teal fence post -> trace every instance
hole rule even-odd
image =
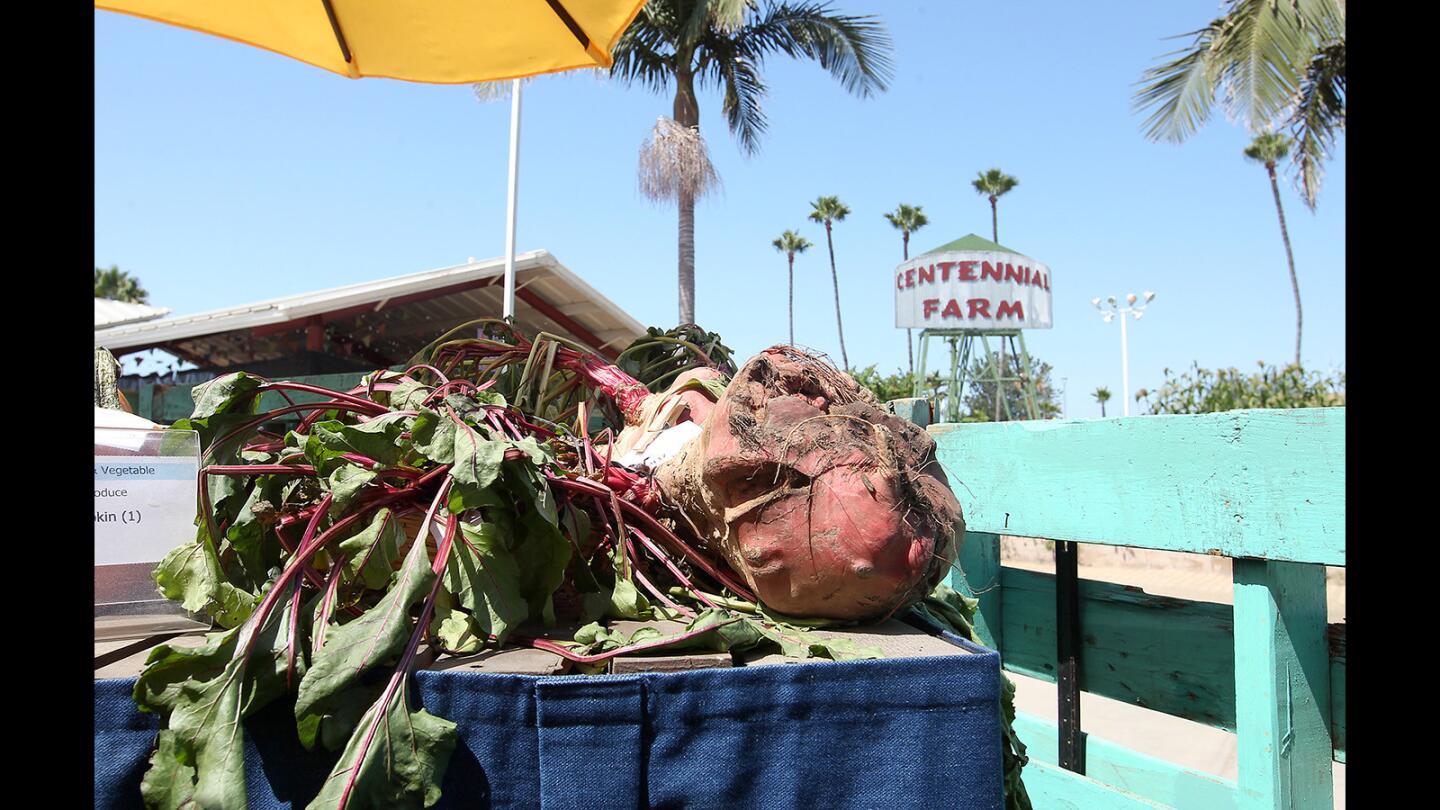
[[[928,426],[931,422],[931,409],[929,401],[922,397],[910,397],[891,400],[886,403],[887,410],[923,428]]]
[[[957,561],[965,576],[956,571],[951,573],[951,587],[965,595],[979,600],[980,604],[975,618],[976,632],[984,645],[996,651],[1001,651],[1002,621],[1000,538],[998,534],[966,531]]]
[[[1238,752],[1237,807],[1242,808],[1291,809],[1333,807],[1329,668],[1326,614],[1325,570],[1323,565],[1236,558],[1233,563],[1235,656],[1236,722]]]

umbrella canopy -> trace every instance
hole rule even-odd
[[[610,67],[612,48],[647,0],[338,0],[96,0],[95,7],[168,23],[260,47],[351,78],[378,77],[439,84],[493,81],[587,67]]]

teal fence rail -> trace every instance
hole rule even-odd
[[[1344,408],[1133,417],[1093,421],[1057,421],[932,425],[939,457],[964,510],[967,537],[959,561],[968,582],[952,583],[979,599],[978,631],[1012,672],[1054,682],[1057,665],[1056,577],[1001,565],[1000,535],[1220,555],[1233,558],[1233,606],[1147,594],[1133,587],[1083,580],[1079,581],[1079,687],[1086,691],[1237,734],[1237,778],[1233,781],[1157,759],[1094,736],[1084,736],[1084,774],[1057,767],[1058,729],[1045,719],[1022,714],[1016,727],[1032,754],[1025,778],[1037,808],[1332,808],[1332,761],[1345,762],[1345,624],[1327,625],[1325,566],[1345,566]]]

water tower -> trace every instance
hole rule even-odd
[[[914,396],[925,396],[930,390],[926,383],[930,343],[938,340],[949,346],[949,364],[941,369],[939,414],[947,421],[958,421],[966,384],[971,380],[971,357],[984,356],[984,367],[976,378],[994,382],[998,393],[1006,384],[1018,384],[1023,392],[1025,414],[1012,414],[1008,397],[998,396],[1001,419],[1039,418],[1031,363],[1024,343],[1024,329],[1052,328],[1051,271],[1041,262],[972,233],[898,265],[895,277],[896,327],[921,329]],[[992,339],[998,344],[998,352],[991,350]]]

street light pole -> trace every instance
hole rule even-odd
[[[1108,306],[1103,308],[1099,297],[1092,299],[1092,303],[1102,314],[1103,320],[1108,323],[1118,316],[1120,321],[1122,368],[1122,410],[1124,416],[1130,416],[1130,391],[1128,373],[1128,337],[1126,321],[1127,314],[1139,321],[1150,302],[1154,299],[1155,293],[1148,291],[1143,293],[1144,303],[1137,303],[1139,297],[1132,293],[1127,295],[1125,299],[1128,306],[1120,308],[1114,295],[1105,300]]]
[[[1122,357],[1122,408],[1124,416],[1129,416],[1129,403],[1130,399],[1128,377],[1128,342],[1126,324],[1126,318],[1122,315],[1120,319],[1121,351]]]

